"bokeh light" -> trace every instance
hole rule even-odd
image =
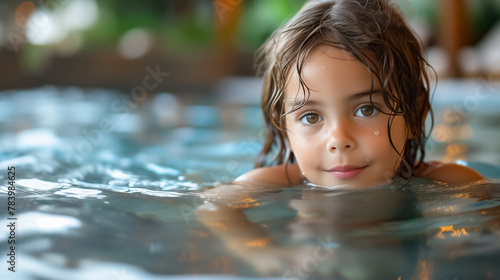
[[[123,58],[128,59],[135,59],[140,57],[144,55],[152,48],[153,44],[153,35],[147,30],[143,28],[135,28],[128,31],[119,39],[117,48],[119,53]]]

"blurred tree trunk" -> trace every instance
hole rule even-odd
[[[459,61],[459,53],[461,48],[469,44],[471,36],[470,32],[471,32],[470,20],[468,16],[466,1],[464,0],[439,0],[439,13],[440,17],[439,36],[438,42],[447,54],[448,63],[446,71],[446,77],[459,78],[463,76]]]

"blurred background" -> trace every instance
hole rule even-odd
[[[212,87],[226,76],[253,76],[253,53],[275,29],[301,7],[305,0],[149,0],[142,1],[124,0],[97,1],[93,0],[46,0],[34,1],[2,0],[0,4],[0,58],[1,64],[0,89],[29,88],[49,84],[61,86],[101,87],[127,90],[141,82],[146,66],[154,67],[161,64],[161,70],[170,73],[171,77],[156,90],[205,90]],[[414,28],[421,36],[429,55],[429,60],[441,77],[474,77],[481,76],[497,80],[500,75],[500,0],[397,0],[399,4]]]
[[[16,234],[21,245],[16,253],[20,260],[18,279],[95,279],[105,266],[111,273],[121,272],[122,264],[130,264],[131,275],[121,273],[105,279],[144,279],[141,269],[154,273],[153,279],[158,279],[160,273],[228,273],[245,272],[245,267],[224,252],[224,244],[212,239],[205,229],[197,229],[194,211],[204,201],[191,193],[222,183],[228,183],[253,168],[255,159],[262,146],[265,133],[259,101],[261,80],[254,75],[253,54],[272,32],[303,5],[304,0],[0,0],[0,171],[0,200],[7,201],[7,167],[16,166],[17,213],[23,225]],[[426,160],[452,161],[471,166],[489,178],[500,178],[500,0],[397,0],[410,23],[422,39],[430,63],[440,76],[432,102],[435,122],[427,147]],[[285,202],[296,193],[293,189],[283,197],[270,196],[262,200],[254,200],[246,190],[232,206],[252,203]],[[294,245],[293,241],[316,242],[308,235],[280,235],[286,243],[307,253]],[[271,210],[283,218],[266,230],[272,231],[288,223],[289,213]],[[492,243],[481,240],[482,247],[451,251],[467,256],[467,250],[476,252]],[[0,250],[8,248],[7,235],[0,231]],[[258,241],[246,244],[257,249],[268,241]],[[466,191],[455,198],[470,198]],[[407,227],[403,226],[407,252]],[[460,220],[463,212],[452,212]],[[458,211],[468,210],[458,204]],[[467,259],[457,258],[461,264]]]

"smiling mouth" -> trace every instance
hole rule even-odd
[[[353,166],[347,165],[345,166],[339,166],[325,171],[327,172],[334,177],[338,179],[350,179],[355,177],[361,173],[367,166]]]

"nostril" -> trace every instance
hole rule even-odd
[[[328,151],[333,152],[337,150],[342,151],[346,150],[345,151],[353,149],[354,145],[348,144],[340,144],[339,142],[339,145],[335,145],[333,144],[329,146]]]

